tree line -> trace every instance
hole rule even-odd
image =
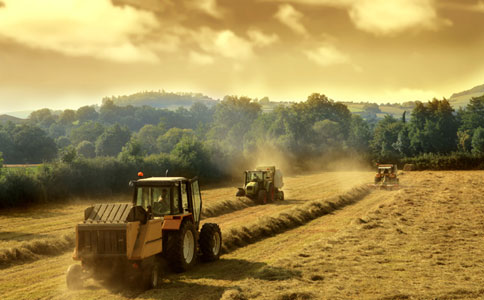
[[[62,186],[61,181],[72,180],[65,187],[65,193],[57,197],[69,196],[75,189],[80,195],[93,186],[99,186],[95,179],[102,174],[117,184],[106,184],[107,179],[97,180],[119,191],[127,179],[119,174],[120,169],[133,173],[141,167],[151,170],[153,175],[161,175],[167,168],[172,175],[198,175],[209,181],[239,173],[242,169],[254,165],[260,153],[279,154],[295,169],[311,167],[347,157],[356,157],[367,162],[417,163],[421,168],[444,168],[455,169],[484,167],[481,162],[484,150],[484,96],[471,99],[467,107],[455,110],[446,99],[415,103],[413,110],[405,113],[399,119],[388,115],[376,122],[351,113],[345,104],[333,101],[321,94],[311,94],[306,101],[277,107],[272,111],[263,113],[261,103],[247,97],[227,96],[212,107],[198,102],[187,108],[181,107],[174,111],[146,106],[119,106],[107,98],[98,110],[87,105],[76,110],[67,109],[57,114],[48,109],[33,111],[27,123],[17,125],[9,123],[0,126],[0,162],[8,164],[45,163],[41,171],[29,175],[32,180],[31,185],[47,198],[50,184]],[[19,171],[2,170],[0,199],[9,179],[14,188]],[[90,184],[74,182],[81,181],[88,175]],[[123,177],[123,183],[116,181],[115,177]],[[103,190],[99,187],[90,191]],[[70,189],[69,184],[77,188]]]

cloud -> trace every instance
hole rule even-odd
[[[220,55],[227,58],[247,59],[253,55],[253,46],[251,42],[243,38],[238,36],[230,30],[216,31],[204,26],[200,31],[192,33],[194,38],[198,43],[200,47],[206,52]]]
[[[33,48],[38,48],[56,51],[69,56],[88,56],[122,62],[155,62],[159,60],[154,50],[133,43],[131,37],[145,35],[158,26],[158,22],[152,13],[127,6],[113,6],[109,0],[46,0],[42,1],[30,0],[3,0],[5,7],[0,10],[0,36],[6,37]]]
[[[190,51],[189,56],[190,61],[196,64],[203,65],[209,65],[214,63],[214,59],[212,56],[205,54],[200,53],[195,51]]]
[[[186,5],[193,8],[197,9],[215,18],[221,19],[223,17],[224,13],[222,9],[217,5],[217,0],[192,0],[188,2],[187,1]]]
[[[327,46],[322,46],[314,50],[306,51],[304,52],[309,59],[313,61],[319,65],[324,67],[333,65],[344,64],[349,62],[349,58],[344,54],[332,46],[326,45]]]
[[[259,30],[255,29],[251,29],[247,31],[247,34],[252,41],[255,45],[261,47],[265,47],[270,45],[278,41],[279,39],[278,35],[274,33],[270,35],[265,34]]]
[[[435,0],[266,0],[274,2],[288,2],[309,5],[334,7],[344,9],[348,12],[350,19],[357,29],[380,36],[389,35],[394,35],[412,29],[417,29],[436,30],[444,26],[448,26],[452,24],[450,20],[438,18],[435,6]],[[278,14],[280,19],[291,20],[285,25],[292,26],[295,31],[300,29],[294,29],[297,26],[303,26],[293,17],[287,17],[286,15],[291,16],[291,8],[286,8],[283,10],[280,8],[288,6],[292,8],[288,3],[280,6]],[[479,2],[474,8],[477,11],[482,3]]]
[[[389,35],[405,31],[414,28],[421,28],[435,30],[442,24],[438,17],[432,0],[395,0],[391,1],[385,0],[362,0],[354,2],[349,10],[349,14],[351,19],[357,28],[364,31],[378,35]]]
[[[287,26],[296,33],[300,34],[305,35],[307,34],[307,30],[301,22],[303,15],[302,13],[298,11],[292,6],[288,4],[283,4],[279,6],[278,10],[274,16],[278,20],[282,23]]]

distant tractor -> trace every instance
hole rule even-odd
[[[377,172],[374,179],[374,187],[377,187],[385,189],[389,189],[398,188],[399,184],[399,180],[397,176],[397,165],[393,164],[377,164]]]
[[[284,200],[284,192],[280,190],[283,186],[283,177],[281,171],[275,168],[275,166],[261,166],[253,170],[248,170],[244,172],[244,187],[238,189],[236,196],[246,196],[256,201],[261,204],[269,203],[278,200]]]
[[[220,255],[222,239],[220,228],[217,224],[205,223],[199,231],[202,201],[197,178],[189,180],[183,177],[152,177],[129,182],[134,189],[133,201],[129,204],[97,204],[86,209],[84,213],[84,222],[76,225],[76,242],[73,259],[82,262],[68,267],[66,279],[68,288],[75,289],[82,287],[83,279],[92,276],[106,279],[112,277],[122,278],[132,287],[147,289],[156,287],[159,280],[159,268],[166,263],[174,272],[182,272],[192,268],[198,256],[204,261],[216,261]]]

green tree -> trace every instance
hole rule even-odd
[[[50,137],[55,139],[65,135],[66,133],[66,128],[65,126],[61,124],[56,122],[57,123],[52,123],[48,129],[48,134]]]
[[[148,154],[153,154],[159,152],[159,148],[157,143],[157,139],[165,133],[166,131],[163,123],[156,125],[148,124],[143,126],[139,131],[134,137],[140,144],[144,152]]]
[[[459,129],[461,131],[468,131],[471,136],[473,136],[473,131],[484,124],[484,94],[483,96],[471,98],[468,105],[464,110],[459,110],[458,114],[461,120],[461,125]]]
[[[382,120],[378,122],[376,126],[374,131],[373,138],[370,144],[373,154],[377,160],[382,161],[394,162],[399,156],[399,152],[392,146],[397,142],[399,134],[403,127],[403,123],[397,120],[391,115],[386,115]]]
[[[13,142],[12,131],[13,131],[11,126],[5,127],[0,126],[0,150],[3,154],[3,158],[6,163],[12,163],[14,158],[16,154],[15,146]],[[15,124],[14,126],[12,122],[13,128],[15,128]]]
[[[89,121],[82,124],[78,127],[73,129],[70,133],[69,137],[73,145],[77,145],[83,141],[89,141],[94,143],[98,138],[100,136],[104,133],[105,129],[104,126],[97,122]]]
[[[131,134],[128,128],[122,127],[118,124],[116,124],[106,129],[104,133],[100,135],[96,142],[96,154],[99,156],[117,156],[121,152],[122,148],[130,139]]]
[[[70,109],[66,109],[60,114],[58,122],[63,125],[65,126],[68,125],[72,125],[73,122],[76,121],[76,111]]]
[[[360,153],[367,153],[369,150],[369,145],[371,138],[371,132],[368,123],[359,116],[357,115],[353,115],[351,121],[351,125],[349,135],[347,140],[347,144],[349,148],[353,149]]]
[[[94,108],[95,107],[87,106],[82,106],[84,107],[80,107],[76,112],[76,114],[75,118],[81,122],[81,123],[89,121],[96,121],[98,118],[98,114]]]
[[[411,155],[411,144],[409,136],[408,128],[404,124],[401,131],[398,133],[398,137],[396,142],[393,144],[393,148],[397,150],[400,154],[403,157],[407,157]],[[403,120],[405,118],[402,118],[402,122]]]
[[[52,124],[56,122],[57,116],[53,115],[51,110],[46,108],[38,110],[37,110],[31,113],[29,117],[30,122],[34,124],[43,128],[49,128]]]
[[[474,133],[472,139],[472,152],[475,154],[483,154],[484,152],[484,128],[480,127],[478,127],[478,128],[474,130]]]
[[[410,137],[412,150],[415,154],[428,153],[449,153],[457,148],[457,133],[458,123],[453,110],[449,102],[445,99],[441,100],[434,99],[426,104],[418,103],[412,112],[412,117],[410,121],[409,135]]]
[[[340,123],[326,119],[324,120],[315,122],[312,128],[314,132],[315,136],[314,143],[316,148],[315,150],[319,152],[322,151],[327,152],[341,150],[343,145],[344,137]]]
[[[202,175],[209,174],[210,170],[209,162],[209,158],[203,144],[194,137],[184,136],[180,141],[175,147],[171,153],[181,164],[183,169],[187,169],[193,173]]]
[[[250,129],[252,124],[261,112],[261,107],[259,104],[251,102],[251,99],[246,97],[226,96],[216,107],[212,127],[208,133],[208,138],[214,142],[220,144],[229,156],[240,156],[244,147],[243,141],[246,134]]]
[[[469,152],[471,149],[471,145],[472,137],[470,134],[470,130],[459,130],[457,133],[458,146],[458,150],[462,152]]]
[[[95,150],[95,146],[92,142],[88,141],[83,141],[79,143],[76,149],[78,154],[78,155],[82,156],[86,158],[94,158],[96,155]]]
[[[71,163],[76,159],[77,155],[77,153],[76,148],[75,148],[71,145],[70,145],[65,148],[61,150],[61,161],[65,163]]]
[[[17,163],[39,163],[51,160],[55,158],[57,154],[57,148],[53,139],[47,136],[47,133],[38,127],[24,124],[15,128],[13,135],[13,141],[15,149],[15,158],[12,159]]]
[[[171,128],[164,134],[158,137],[157,142],[159,152],[168,153],[170,153],[174,148],[182,139],[184,136],[192,137],[195,135],[193,130],[189,129]]]
[[[123,146],[122,150],[119,154],[119,159],[124,162],[133,162],[139,164],[143,161],[143,157],[147,154],[144,152],[140,142],[135,139],[131,139],[125,146]]]
[[[64,148],[70,145],[71,145],[71,143],[69,139],[66,136],[62,136],[58,138],[55,141],[58,148]]]

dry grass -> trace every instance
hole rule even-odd
[[[74,234],[67,234],[57,238],[43,239],[38,239],[28,242],[23,242],[20,246],[7,249],[0,249],[0,269],[16,264],[22,263],[35,260],[40,259],[46,256],[58,255],[72,249],[74,246],[75,238]]]
[[[223,248],[224,252],[229,252],[237,248],[242,247],[260,240],[299,226],[324,215],[332,212],[340,208],[357,201],[367,195],[369,191],[366,187],[360,187],[354,189],[347,193],[341,196],[337,196],[331,199],[327,199],[311,201],[292,209],[286,211],[280,214],[276,217],[267,217],[259,219],[257,223],[250,226],[243,226],[239,228],[231,229],[228,235],[224,235]]]
[[[65,271],[72,262],[70,250],[64,254],[52,257],[38,255],[40,259],[20,265],[14,265],[2,270],[0,277],[0,287],[3,299],[125,299],[131,298],[150,299],[212,299],[217,300],[223,297],[227,299],[311,299],[320,297],[308,283],[326,281],[326,276],[322,279],[315,273],[308,277],[306,273],[288,264],[275,264],[270,258],[279,256],[280,248],[299,255],[300,248],[294,249],[288,241],[265,248],[266,242],[286,236],[295,230],[286,229],[266,235],[258,242],[238,249],[222,257],[221,261],[215,263],[198,265],[193,271],[183,274],[165,274],[160,288],[139,294],[117,289],[89,280],[82,291],[68,291],[65,286]],[[371,180],[373,173],[343,172],[327,172],[304,176],[288,177],[284,188],[288,201],[260,206],[252,206],[210,219],[220,224],[225,238],[232,229],[245,227],[249,228],[258,223],[260,218],[266,216],[267,220],[283,218],[290,228],[297,224],[303,225],[298,228],[311,228],[312,222],[342,214],[349,208],[359,204],[350,205],[343,209],[337,210],[330,205],[312,205],[311,202],[317,202],[323,199],[337,199],[333,196],[349,191],[352,186]],[[203,197],[207,207],[225,199],[234,199],[235,188],[226,188],[218,190],[205,191]],[[306,219],[304,213],[295,220],[291,214],[299,212],[295,209],[303,207],[314,210],[325,209],[334,213],[307,223],[314,215]],[[36,227],[42,227],[42,223],[52,221],[56,216],[47,214],[37,219]],[[77,212],[73,212],[81,220],[84,206],[82,203]],[[21,231],[29,233],[37,229],[32,226]],[[9,224],[7,220],[0,220],[0,224]],[[60,228],[60,225],[52,225],[51,229]],[[349,201],[353,200],[344,198],[337,201]],[[294,239],[296,245],[304,244]]]

